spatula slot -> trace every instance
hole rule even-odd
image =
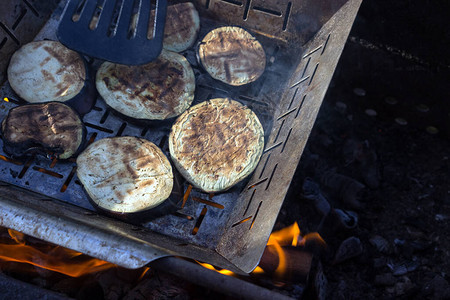
[[[114,37],[116,34],[120,17],[122,12],[123,7],[122,3],[123,5],[124,0],[117,0],[115,3],[113,14],[107,34],[108,37]],[[108,20],[101,20],[101,22],[105,22]]]
[[[97,5],[94,11],[92,18],[90,22],[89,27],[91,30],[95,30],[97,28],[102,11],[106,0],[98,0],[97,3]]]
[[[86,1],[88,0],[82,0],[77,7],[75,11],[72,16],[72,21],[77,22],[78,22],[86,4]]]
[[[141,0],[134,0],[132,11],[132,15],[130,25],[129,23],[129,28],[127,37],[128,39],[132,39],[136,36],[137,30],[137,24],[142,20],[140,20]]]

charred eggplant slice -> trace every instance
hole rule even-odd
[[[80,151],[84,143],[86,134],[86,129],[77,112],[73,109],[65,104],[58,102],[47,102],[49,103],[32,104],[28,104],[12,108],[2,122],[1,128],[4,145],[4,151],[13,157],[20,157],[36,153],[47,155],[49,153],[60,159],[66,159],[72,157]]]

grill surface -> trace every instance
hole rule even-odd
[[[211,79],[198,65],[194,48],[183,53],[192,65],[196,76],[196,93],[194,104],[216,97],[227,97],[237,100],[251,108],[259,117],[265,130],[266,148],[257,169],[250,178],[225,193],[210,196],[192,189],[183,208],[176,212],[138,226],[97,215],[76,177],[76,165],[73,161],[65,162],[36,157],[23,161],[13,160],[0,151],[0,180],[6,183],[1,189],[0,201],[3,207],[0,217],[1,225],[128,267],[139,267],[158,257],[175,254],[201,260],[239,272],[249,272],[257,265],[286,193],[312,126],[359,6],[361,0],[337,1],[256,1],[206,0],[194,2],[202,18],[199,40],[210,30],[220,25],[239,25],[252,31],[264,46],[268,60],[267,67],[262,77],[252,84],[242,87],[231,87]],[[121,118],[108,109],[100,97],[93,110],[84,117],[90,141],[112,136],[128,135],[144,137],[158,145],[168,154],[167,139],[171,125],[166,123],[160,126],[142,127]],[[5,62],[18,46],[32,39],[56,39],[55,33],[65,1],[61,2],[37,36],[30,35],[20,40],[13,29],[34,28],[36,24],[19,14],[12,26],[1,18],[0,42],[4,33],[7,41],[0,44],[0,55]],[[6,81],[0,90],[1,99],[7,98],[0,107],[0,119],[4,117],[10,108],[21,103]],[[26,0],[9,2],[17,10],[34,4]],[[96,70],[101,62],[89,60],[89,64]],[[17,186],[36,193],[25,192],[11,186]],[[5,77],[5,65],[1,71]]]

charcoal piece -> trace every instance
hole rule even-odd
[[[334,263],[337,264],[356,257],[362,254],[363,250],[363,248],[360,239],[356,237],[350,237],[342,242],[337,251],[334,259]]]
[[[433,295],[428,299],[436,299],[441,300],[446,299],[450,299],[450,285],[448,281],[440,275],[436,275],[433,279],[425,284],[422,291],[422,294],[429,296]]]
[[[364,185],[358,181],[354,179],[344,175],[336,173],[333,171],[328,171],[321,175],[320,182],[322,187],[323,186],[329,194],[334,195],[345,205],[353,209],[359,209],[363,207],[359,200],[359,196],[360,192],[364,189]]]
[[[303,186],[303,197],[313,202],[315,208],[320,214],[324,216],[329,214],[331,207],[326,198],[321,193],[319,185],[311,179],[307,177],[304,181]]]
[[[339,209],[335,209],[334,212],[339,223],[339,225],[347,229],[353,229],[357,226],[358,222],[358,216],[355,212],[351,211],[343,210]]]
[[[391,269],[394,276],[399,276],[404,275],[408,273],[416,270],[420,265],[420,263],[415,261],[402,261],[402,262],[395,264],[388,264],[388,267]]]
[[[391,251],[391,247],[388,241],[382,237],[378,235],[376,235],[369,239],[370,244],[376,248],[380,253],[389,254]]]

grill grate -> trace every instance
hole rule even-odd
[[[50,197],[57,200],[58,205],[73,205],[84,215],[77,221],[93,228],[101,220],[114,236],[114,228],[119,227],[128,232],[126,237],[137,238],[145,245],[149,243],[156,248],[165,247],[167,253],[173,253],[207,261],[216,265],[239,271],[249,272],[255,267],[260,257],[289,185],[338,59],[360,1],[324,1],[299,3],[285,0],[267,1],[201,0],[196,3],[202,18],[199,40],[211,29],[224,24],[241,25],[256,33],[266,52],[268,63],[263,76],[249,85],[238,87],[230,87],[209,77],[197,63],[195,48],[183,53],[193,67],[196,79],[196,90],[194,104],[216,97],[227,97],[237,100],[251,108],[258,116],[264,128],[266,144],[260,163],[251,177],[226,192],[214,195],[202,193],[185,184],[185,195],[180,201],[183,207],[174,214],[164,216],[137,227],[96,214],[76,176],[76,165],[74,160],[60,161],[37,157],[22,161],[10,159],[0,149],[0,180],[41,194],[40,199]],[[119,117],[99,98],[93,110],[84,116],[83,120],[87,127],[89,143],[105,137],[125,135],[143,137],[155,143],[168,155],[167,137],[170,131],[170,124],[165,123],[160,126],[142,127]],[[19,104],[18,98],[7,83],[0,88],[0,95],[5,101],[0,106],[0,118],[4,117],[10,108]],[[55,39],[55,32],[64,3],[60,5],[35,39]],[[311,11],[317,14],[299,31],[298,27],[303,24],[298,18]],[[54,239],[48,229],[45,234],[27,233],[48,240]],[[108,240],[109,236],[89,228],[89,234]],[[96,252],[91,249],[89,253],[103,257],[108,250],[100,249]],[[90,60],[89,64],[95,69],[99,67],[100,61]],[[62,220],[73,227],[72,220],[68,216]],[[24,231],[23,225],[16,224],[15,229]],[[49,209],[49,215],[55,215],[56,211]],[[159,255],[149,254],[149,260]],[[121,264],[126,266],[127,262],[122,260]],[[87,253],[85,249],[75,249]]]

